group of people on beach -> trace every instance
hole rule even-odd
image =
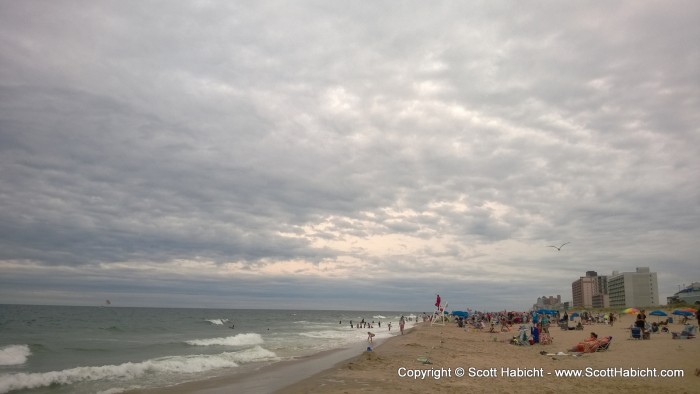
[[[366,322],[363,318],[359,323],[355,324],[357,329],[366,328],[374,328],[375,323],[373,320],[370,324],[370,322]],[[354,321],[350,320],[350,328],[354,328],[353,322]],[[381,321],[378,322],[378,327],[381,328]],[[342,324],[342,320],[340,323]],[[389,323],[390,327],[391,323]]]
[[[354,325],[352,320],[350,320],[350,327],[359,329],[366,328],[374,328],[375,322],[366,322],[363,318],[360,322]],[[406,318],[402,315],[399,320],[399,327],[402,335],[404,333],[404,329],[406,321]],[[391,331],[392,324],[391,322],[387,323],[388,331]],[[381,328],[381,321],[378,321],[377,324],[378,328]],[[341,320],[338,324],[342,324]]]
[[[399,326],[400,334],[403,335],[404,333],[405,326],[406,322],[406,318],[402,315],[399,320]],[[377,335],[369,331],[367,332],[368,336],[368,342],[373,343],[373,338]],[[388,331],[391,331],[391,322],[389,322],[388,325]],[[381,321],[378,326],[381,327]],[[372,328],[372,325],[369,325],[369,328]],[[363,319],[361,323],[363,323],[365,319]],[[352,321],[351,323],[351,328],[352,326]],[[358,324],[358,328],[360,327]]]

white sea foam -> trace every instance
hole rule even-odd
[[[275,353],[257,345],[253,347],[242,351],[232,353],[228,353],[236,362],[245,364],[253,362],[274,361],[279,361],[280,359]]]
[[[222,325],[230,320],[228,319],[205,319],[206,321],[211,323],[215,325]]]
[[[311,331],[299,333],[299,335],[308,337],[312,338],[325,339],[332,339],[347,338],[353,334],[347,331],[333,330],[323,330],[321,331]]]
[[[261,335],[256,333],[246,333],[244,334],[240,334],[233,336],[215,338],[203,339],[199,339],[187,341],[185,343],[195,346],[212,346],[216,345],[231,346],[249,346],[262,344],[264,341]]]
[[[141,388],[137,386],[133,386],[130,388],[112,388],[102,391],[97,392],[97,394],[119,394],[124,392],[128,390],[135,390],[139,388]]]
[[[53,384],[73,384],[81,382],[107,379],[114,380],[133,380],[147,374],[159,374],[163,373],[182,374],[205,372],[216,369],[236,367],[241,363],[268,361],[275,361],[279,360],[276,354],[259,346],[239,352],[226,352],[214,355],[200,355],[167,357],[149,360],[137,363],[127,363],[116,365],[81,367],[57,371],[38,373],[21,373],[0,375],[0,393],[6,393],[13,390],[28,389],[49,386]]]
[[[19,365],[26,363],[27,360],[31,353],[29,346],[25,345],[9,345],[0,349],[0,366]]]
[[[373,318],[378,319],[386,319],[386,316],[379,315],[375,315],[374,317],[373,315]]]

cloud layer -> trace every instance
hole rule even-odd
[[[596,5],[539,2],[474,4],[287,2],[94,3],[22,1],[0,5],[0,280],[0,302],[89,303],[107,296],[130,305],[403,309],[429,309],[435,292],[456,305],[491,309],[526,308],[542,295],[571,296],[571,282],[591,269],[603,274],[646,266],[659,273],[662,302],[682,284],[696,280],[700,233],[700,88],[699,5],[695,2],[621,2]],[[570,241],[560,252],[545,246]]]

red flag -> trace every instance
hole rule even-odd
[[[439,294],[438,293],[436,300],[435,306],[439,308],[441,303],[441,299]]]

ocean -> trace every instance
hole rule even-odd
[[[113,394],[136,389],[146,389],[240,373],[250,373],[255,367],[310,355],[329,350],[356,346],[366,348],[368,329],[356,329],[358,321],[374,322],[375,340],[399,334],[398,322],[401,315],[414,317],[406,326],[414,324],[416,315],[406,312],[287,310],[254,310],[100,307],[16,305],[0,305],[0,393],[92,393]],[[390,321],[393,329],[387,330]]]

